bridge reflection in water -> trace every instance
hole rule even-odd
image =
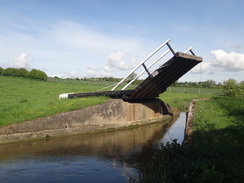
[[[169,132],[170,127],[176,124],[175,119],[171,121],[167,121],[147,126],[142,126],[137,128],[118,131],[114,131],[103,133],[86,134],[53,138],[43,140],[39,140],[5,144],[0,145],[0,174],[1,182],[31,182],[35,181],[35,183],[46,181],[50,182],[59,180],[59,182],[107,182],[128,182],[129,177],[138,176],[138,172],[143,168],[148,160],[152,157],[152,153],[157,149],[165,137],[176,135],[175,132]],[[186,122],[182,121],[177,123],[183,124]]]

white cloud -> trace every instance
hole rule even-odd
[[[88,66],[87,69],[86,73],[83,75],[85,78],[89,78],[96,77],[97,71],[95,68]]]
[[[118,64],[118,66],[117,66],[119,70],[128,70],[129,68],[129,66],[125,63],[122,61],[121,60]]]
[[[124,53],[123,53],[119,51],[120,52],[111,53],[108,58],[108,62],[107,64],[109,65],[107,65],[110,69],[108,70],[116,70],[118,67],[118,61],[119,61],[124,57]]]
[[[108,72],[102,71],[100,75],[100,77],[111,77],[111,74]]]
[[[104,67],[104,71],[108,72],[116,70],[112,68],[107,65],[107,66]]]
[[[135,56],[130,59],[130,63],[126,63],[126,62],[121,59],[123,59],[125,58],[125,54],[120,51],[119,52],[115,52],[111,53],[108,57],[107,65],[104,67],[104,71],[108,72],[112,71],[121,70],[126,70],[134,68],[138,63],[138,61],[136,57]]]
[[[133,56],[135,57],[132,57],[131,61],[130,68],[135,68],[139,63],[140,62],[137,57]]]
[[[111,62],[117,61],[122,59],[124,57],[124,53],[123,53],[119,51],[120,52],[111,53],[108,58],[108,61]]]
[[[191,71],[192,73],[197,74],[203,73],[207,71],[210,71],[211,70],[211,66],[210,62],[201,62],[201,63],[195,66]]]
[[[113,70],[121,70],[129,68],[129,60],[133,57],[136,52],[138,54],[145,53],[141,50],[145,50],[144,45],[140,40],[128,37],[126,38],[119,38],[111,34],[109,34],[92,29],[81,23],[70,21],[62,21],[58,22],[51,24],[40,25],[38,34],[25,34],[25,32],[14,32],[11,29],[0,35],[0,52],[5,54],[1,55],[0,66],[11,66],[13,63],[13,58],[12,56],[22,52],[23,54],[14,60],[14,67],[20,67],[41,69],[45,67],[47,75],[69,75],[68,71],[76,71],[78,65],[80,68],[79,73],[85,73],[83,77],[92,77],[96,74],[91,70],[87,70],[87,65],[96,66],[97,70],[109,72]],[[28,53],[36,62],[31,65],[26,53]],[[125,75],[119,72],[118,73],[114,73],[113,77],[120,77]]]
[[[232,51],[233,52],[228,53],[220,49],[216,50],[211,51],[214,57],[215,58],[211,59],[211,64],[216,68],[220,68],[224,70],[225,71],[237,71],[244,70],[244,54],[237,53]]]
[[[81,78],[82,76],[78,73],[76,71],[72,71],[68,73],[68,78]]]
[[[29,69],[32,67],[30,65],[31,61],[27,60],[27,54],[25,53],[21,53],[17,59],[16,57],[13,61],[13,63],[14,67],[18,68],[22,68]]]
[[[117,52],[114,52],[109,55],[108,58],[107,64],[104,68],[104,71],[114,71],[118,69],[121,70],[127,70],[129,68],[127,64],[123,61],[120,60],[126,55],[120,51]]]
[[[220,49],[216,50],[211,51],[214,57],[211,60],[210,58],[210,62],[203,62],[194,67],[191,71],[191,73],[196,74],[202,73],[213,74],[216,72],[221,71],[225,72],[232,71],[240,71],[244,70],[244,54],[237,53],[232,51],[233,52],[228,53]]]

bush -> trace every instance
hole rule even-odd
[[[3,71],[2,75],[7,76],[16,76],[18,72],[18,69],[14,68],[7,68]]]
[[[4,70],[1,66],[0,68],[0,74],[1,76]]]
[[[9,76],[25,77],[33,79],[45,80],[45,81],[47,80],[47,76],[45,72],[41,71],[42,70],[33,69],[29,72],[24,68],[18,68],[20,69],[14,68],[8,68],[4,69],[0,67],[0,75]]]
[[[224,81],[223,87],[222,85],[223,93],[226,96],[234,97],[243,95],[243,87],[240,83],[239,85],[235,79],[230,79],[226,81]]]
[[[19,68],[21,69],[18,69],[17,74],[16,76],[21,77],[25,77],[28,73],[29,72],[25,69],[23,68]]]
[[[45,80],[46,82],[47,79],[47,77],[46,73],[40,70],[34,69],[32,69],[27,75],[28,78],[34,79]]]

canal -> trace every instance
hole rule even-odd
[[[56,182],[63,183],[70,182],[74,183],[79,182],[90,183],[129,183],[131,178],[138,179],[139,172],[144,168],[147,162],[152,156],[153,152],[159,148],[160,144],[175,139],[180,143],[182,143],[184,136],[186,113],[181,113],[179,118],[169,121],[146,126],[141,126],[136,128],[118,131],[114,131],[103,133],[98,133],[77,135],[53,138],[48,138],[41,140],[29,141],[5,144],[0,145],[0,183],[41,183]]]

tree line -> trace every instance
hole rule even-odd
[[[218,88],[223,90],[223,94],[226,96],[234,97],[239,96],[244,96],[244,80],[239,83],[234,79],[230,79],[221,83],[216,83],[216,82],[212,80],[208,80],[203,82],[177,82],[179,81],[174,82],[171,86],[176,87],[182,87],[209,88]],[[47,81],[48,77],[46,73],[43,71],[35,69],[33,69],[29,71],[24,68],[12,68],[12,67],[4,69],[0,67],[0,75],[7,76],[23,77],[33,79],[35,79]],[[118,82],[122,79],[120,78],[108,77],[103,77],[99,78],[76,78],[76,80],[93,81],[103,81]],[[143,80],[136,80],[135,79],[134,84],[139,85]],[[134,78],[135,76],[133,75],[127,79],[126,82],[128,82]]]
[[[231,78],[226,81],[225,81],[222,83],[218,83],[218,84],[214,81],[213,80],[209,80],[202,82],[176,82],[172,84],[172,86],[179,87],[187,87],[204,88],[213,88],[222,89],[223,93],[223,95],[232,97],[243,96],[244,96],[244,81],[242,81],[239,83],[234,79]]]
[[[47,74],[43,71],[37,69],[33,69],[30,71],[29,71],[24,68],[12,68],[12,67],[4,69],[0,67],[0,75],[7,76],[24,77],[26,78],[35,79],[47,81]]]
[[[172,86],[181,87],[188,87],[203,88],[221,88],[223,84],[221,82],[217,83],[216,81],[212,80],[206,80],[208,81],[192,82],[180,82],[176,81],[176,82],[172,84]]]

